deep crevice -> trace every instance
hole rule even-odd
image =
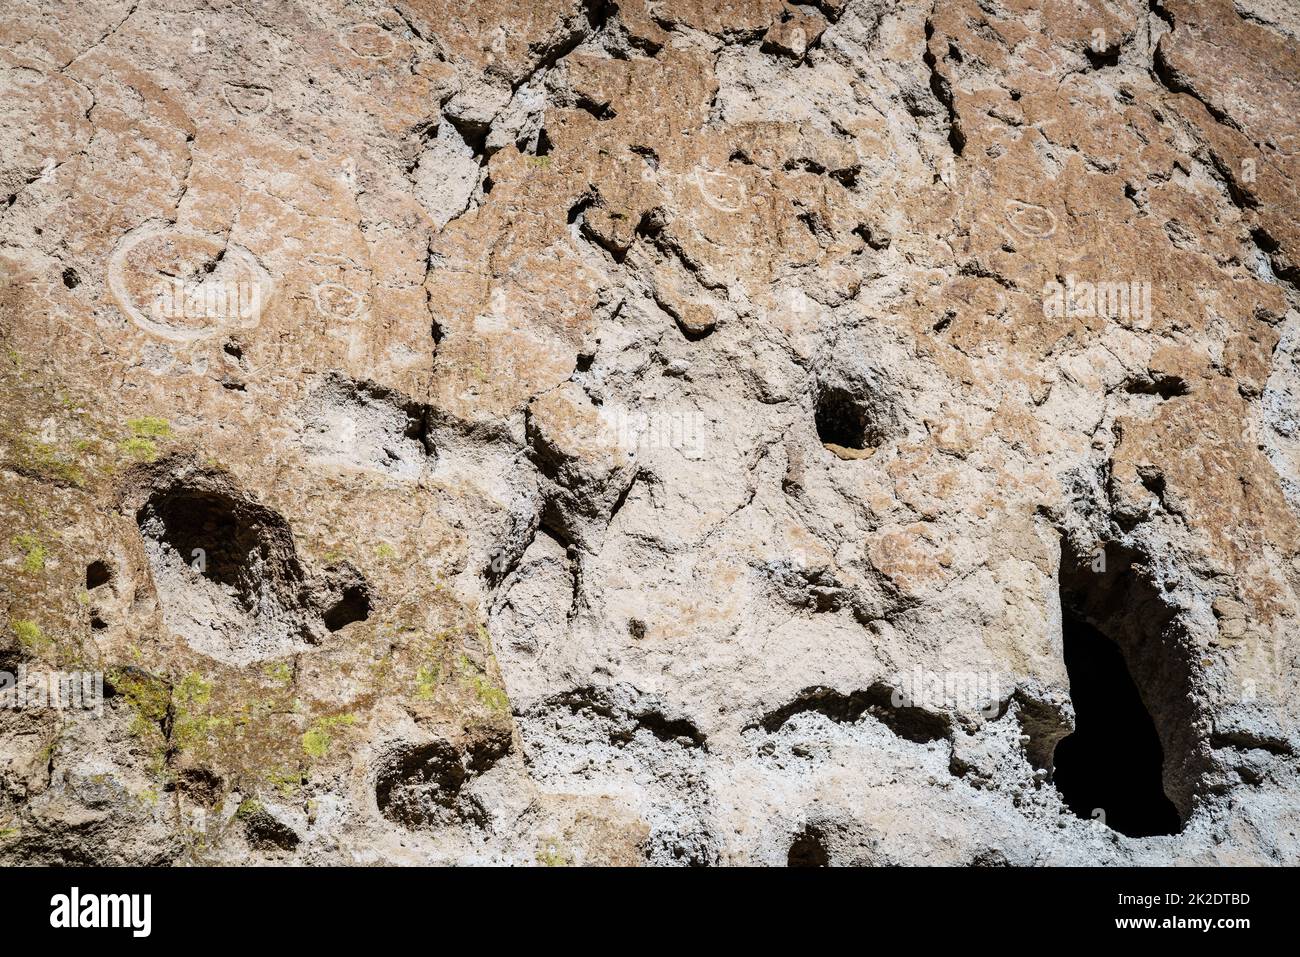
[[[960,120],[955,104],[955,99],[951,84],[939,71],[936,57],[930,50],[928,45],[933,33],[933,24],[928,20],[924,29],[927,47],[923,60],[929,72],[929,88],[947,114],[948,122],[948,142],[955,157],[961,157],[966,143],[966,137],[960,126]]]
[[[910,704],[892,688],[882,682],[876,682],[867,689],[846,694],[830,688],[816,686],[804,689],[789,703],[769,713],[747,728],[761,728],[769,734],[777,733],[795,715],[812,712],[821,714],[836,723],[853,724],[868,713],[900,737],[918,743],[927,743],[947,738],[951,734],[952,726],[949,716]]]
[[[549,708],[563,707],[574,713],[585,711],[611,720],[609,734],[611,743],[630,742],[638,730],[645,729],[661,742],[678,744],[685,747],[707,749],[705,736],[694,723],[685,717],[672,718],[656,708],[643,707],[627,709],[618,704],[615,696],[607,689],[596,687],[583,687],[556,695],[546,701]]]
[[[1154,374],[1141,378],[1131,378],[1125,381],[1123,389],[1130,394],[1155,395],[1164,400],[1189,394],[1191,390],[1187,382],[1179,376],[1170,374]]]
[[[1070,810],[1087,820],[1099,809],[1107,826],[1132,837],[1176,834],[1191,812],[1206,762],[1191,669],[1192,650],[1172,608],[1134,551],[1111,545],[1096,556],[1075,554],[1067,540],[1063,541],[1060,581],[1064,654],[1076,716],[1076,729],[1055,748],[1053,780]]]

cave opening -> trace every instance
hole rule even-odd
[[[86,591],[91,591],[110,582],[112,578],[112,572],[107,562],[100,560],[95,560],[86,566]]]
[[[262,530],[251,514],[234,499],[220,491],[189,489],[182,487],[154,496],[141,511],[138,518],[142,531],[176,553],[182,561],[201,575],[226,587],[249,609],[257,604],[259,571],[265,564],[271,550],[270,542],[263,540]]]
[[[1190,810],[1195,783],[1195,716],[1190,703],[1190,675],[1173,612],[1135,557],[1112,546],[1110,555],[1080,557],[1063,548],[1060,583],[1063,652],[1075,715],[1075,729],[1055,746],[1053,780],[1065,804],[1080,818],[1096,819],[1129,838],[1179,834]]]
[[[820,441],[824,444],[850,450],[860,451],[879,446],[884,438],[867,401],[855,395],[847,389],[834,386],[823,386],[818,391],[815,408],[815,424]]]
[[[330,632],[335,632],[352,623],[367,620],[372,610],[372,605],[369,590],[364,584],[350,584],[343,589],[340,599],[325,611],[324,620],[326,627]]]
[[[1067,805],[1080,818],[1100,817],[1109,827],[1131,837],[1175,834],[1182,827],[1176,809],[1164,792],[1162,783],[1163,751],[1152,716],[1146,710],[1118,645],[1080,618],[1066,611],[1063,615],[1064,654],[1076,716],[1076,730],[1058,743],[1055,753],[1055,782]]]
[[[789,867],[829,867],[829,856],[820,830],[814,826],[808,825],[796,836],[789,849],[787,863]]]

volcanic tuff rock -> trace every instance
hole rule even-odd
[[[1109,864],[1299,862],[1300,634],[1300,16],[1287,0],[617,0],[176,3],[171,0],[9,0],[0,11],[0,628],[0,671],[104,673],[102,709],[0,707],[0,862]],[[1118,647],[1163,751],[1152,770],[1178,821],[1162,835],[1130,837],[1111,808],[1074,807],[1053,767],[1058,743],[1087,718],[1064,653],[1070,629],[1094,629]]]

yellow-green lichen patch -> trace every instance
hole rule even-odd
[[[440,677],[440,666],[436,663],[420,666],[416,673],[416,697],[425,700],[433,698],[436,692]]]
[[[43,631],[37,623],[28,619],[18,619],[10,621],[10,626],[22,648],[30,654],[38,654],[52,646],[53,642]]]
[[[159,453],[158,442],[170,438],[172,434],[169,422],[165,419],[153,416],[145,416],[128,419],[127,424],[130,435],[119,443],[118,448],[122,454],[138,462],[150,462],[156,459]]]
[[[313,759],[322,759],[327,755],[334,741],[334,734],[338,729],[348,727],[356,723],[356,717],[351,713],[317,718],[302,737],[302,746],[305,753]]]
[[[535,856],[535,860],[539,865],[547,867],[555,867],[572,866],[574,861],[570,853],[556,839],[544,837],[540,839]]]
[[[156,738],[160,744],[163,737],[163,725],[169,713],[171,704],[171,689],[167,682],[136,668],[109,669],[106,677],[114,692],[122,696],[135,714],[130,731],[138,737]]]
[[[170,423],[164,418],[149,416],[144,416],[128,419],[128,426],[133,436],[139,438],[168,438],[171,434]]]
[[[136,714],[131,729],[154,754],[151,770],[161,788],[173,785],[187,769],[201,769],[222,781],[223,795],[236,791],[248,796],[274,791],[288,798],[305,783],[300,744],[304,719],[302,705],[294,699],[291,688],[292,670],[284,662],[262,668],[234,669],[195,657],[188,664],[176,660],[173,665],[188,669],[169,679],[155,677],[137,666],[109,670],[109,681]],[[139,655],[146,667],[160,667],[147,648]],[[327,721],[322,727],[327,731],[340,723]]]
[[[39,480],[67,486],[79,486],[83,484],[84,474],[79,461],[78,450],[88,447],[79,443],[72,451],[61,449],[55,445],[24,434],[19,433],[8,437],[8,453],[5,458],[5,465],[17,473]]]
[[[509,702],[506,692],[491,680],[485,670],[475,665],[463,652],[457,659],[458,675],[461,681],[471,689],[479,703],[492,714],[502,716],[509,714]]]
[[[267,664],[263,666],[263,673],[268,680],[281,687],[287,688],[293,683],[294,671],[292,664],[288,662],[282,661]]]
[[[158,455],[158,449],[156,443],[151,439],[139,437],[131,437],[121,442],[118,447],[122,454],[137,461],[144,462],[150,462],[156,459]]]
[[[25,376],[20,369],[8,370],[0,364],[0,401],[7,413],[0,425],[0,464],[15,473],[44,484],[80,489],[102,471],[95,461],[102,444],[103,432],[88,410],[98,407],[95,403],[75,398],[61,391],[62,383]]]
[[[44,569],[48,553],[47,547],[32,533],[21,533],[11,538],[11,544],[22,555],[21,562],[23,570],[31,574],[41,573]]]

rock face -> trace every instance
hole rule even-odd
[[[187,5],[165,0],[13,0],[0,11],[0,520],[0,669],[28,681],[55,673],[103,675],[100,707],[47,707],[0,695],[0,863],[1080,864],[1300,862],[1300,224],[1300,17],[1288,0],[819,0],[603,0]]]

